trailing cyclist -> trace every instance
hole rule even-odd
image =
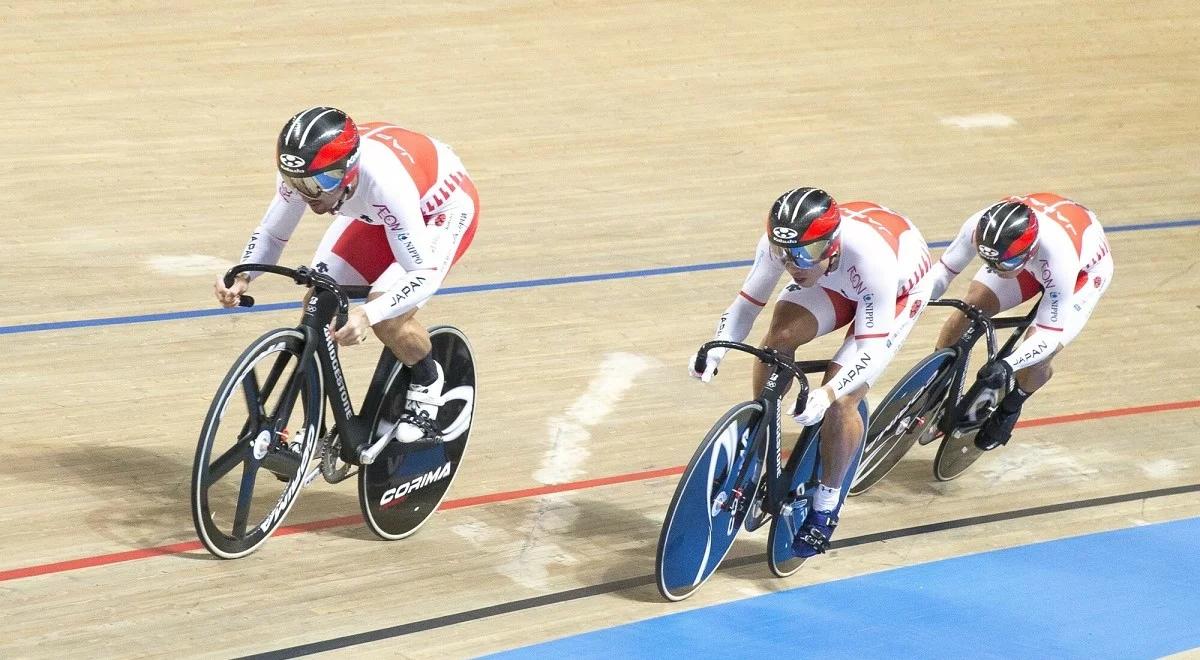
[[[986,385],[1005,392],[996,412],[985,421],[974,441],[980,450],[990,450],[1007,443],[1025,401],[1051,378],[1053,357],[1078,335],[1111,282],[1115,266],[1103,229],[1092,210],[1054,193],[1037,193],[1028,195],[1008,197],[970,216],[931,272],[932,298],[939,299],[955,276],[964,270],[977,253],[984,262],[963,300],[991,316],[1011,308],[1044,292],[1033,324],[1022,343],[1007,357],[984,364],[978,375]],[[942,328],[937,347],[953,345],[967,328],[966,316],[956,310]]]

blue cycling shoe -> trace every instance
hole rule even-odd
[[[792,550],[798,557],[807,558],[826,552],[829,546],[830,540],[838,522],[832,511],[820,511],[810,510],[792,542]]]

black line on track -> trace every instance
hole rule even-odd
[[[499,604],[413,622],[242,657],[246,659],[273,659],[294,658],[427,631],[462,623],[654,584],[655,575],[642,575]],[[1200,483],[1187,485],[1101,497],[957,519],[874,533],[833,541],[830,549],[845,548],[919,535],[1065,511],[1104,506],[1126,502],[1200,492]],[[746,566],[764,561],[761,552],[724,561],[721,570]]]

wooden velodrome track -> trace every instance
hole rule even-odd
[[[837,538],[866,540],[814,561],[789,580],[773,579],[758,559],[723,571],[687,604],[666,605],[650,585],[655,541],[678,471],[714,418],[748,393],[749,360],[732,358],[708,388],[687,379],[683,359],[706,337],[743,278],[743,267],[450,294],[436,299],[421,316],[464,328],[478,353],[482,397],[467,461],[441,512],[416,536],[396,544],[377,541],[360,522],[353,483],[306,489],[283,531],[248,559],[217,562],[196,544],[188,512],[188,479],[197,432],[216,385],[245,343],[270,327],[295,323],[294,310],[74,326],[65,322],[211,309],[211,282],[239,253],[270,197],[274,136],[288,115],[310,104],[336,104],[362,120],[391,120],[454,144],[478,183],[484,207],[482,229],[446,286],[513,282],[749,259],[770,200],[794,185],[822,185],[841,200],[872,199],[910,215],[931,242],[949,239],[966,214],[1005,194],[1051,189],[1084,202],[1111,228],[1200,216],[1194,103],[1200,92],[1194,30],[1200,5],[1182,0],[1135,7],[1125,2],[895,3],[547,2],[431,2],[275,3],[16,3],[0,27],[4,226],[0,257],[5,294],[0,301],[0,657],[231,656],[326,642],[342,654],[417,657],[474,655],[704,604],[971,552],[1200,514],[1194,490],[1092,504],[1091,499],[1200,483],[1200,354],[1196,224],[1154,225],[1111,235],[1118,275],[1087,329],[1056,362],[1058,374],[1025,408],[1032,425],[957,482],[931,482],[932,446],[915,450],[883,484],[848,506]],[[930,349],[944,314],[925,316],[871,399]],[[306,264],[328,220],[308,215],[281,263]],[[351,384],[364,388],[379,345],[344,352]],[[262,303],[296,299],[290,285],[262,280],[254,289]],[[865,535],[964,519],[969,523],[872,540]],[[765,532],[741,539],[730,557],[761,555]],[[988,516],[1081,501],[1078,507],[1041,515]],[[826,337],[805,355],[824,358],[836,344]]]

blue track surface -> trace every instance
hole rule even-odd
[[[492,291],[543,287],[601,281],[647,277],[710,270],[747,267],[753,262],[746,260],[739,260],[613,272],[462,286],[444,288],[438,291],[439,296]],[[235,309],[231,310],[212,308],[193,310],[54,322],[7,325],[0,326],[0,335],[116,325],[122,325],[234,314],[257,313],[299,308],[299,302],[260,304],[251,309]],[[1200,226],[1200,218],[1105,227],[1106,233],[1112,233]],[[930,248],[947,247],[948,241],[930,242]]]
[[[929,563],[712,606],[527,647],[492,657],[503,658],[787,658],[800,657],[824,660],[835,658],[1151,658],[1200,647],[1200,518],[1196,518],[1053,541]],[[853,550],[817,561],[853,561]]]

